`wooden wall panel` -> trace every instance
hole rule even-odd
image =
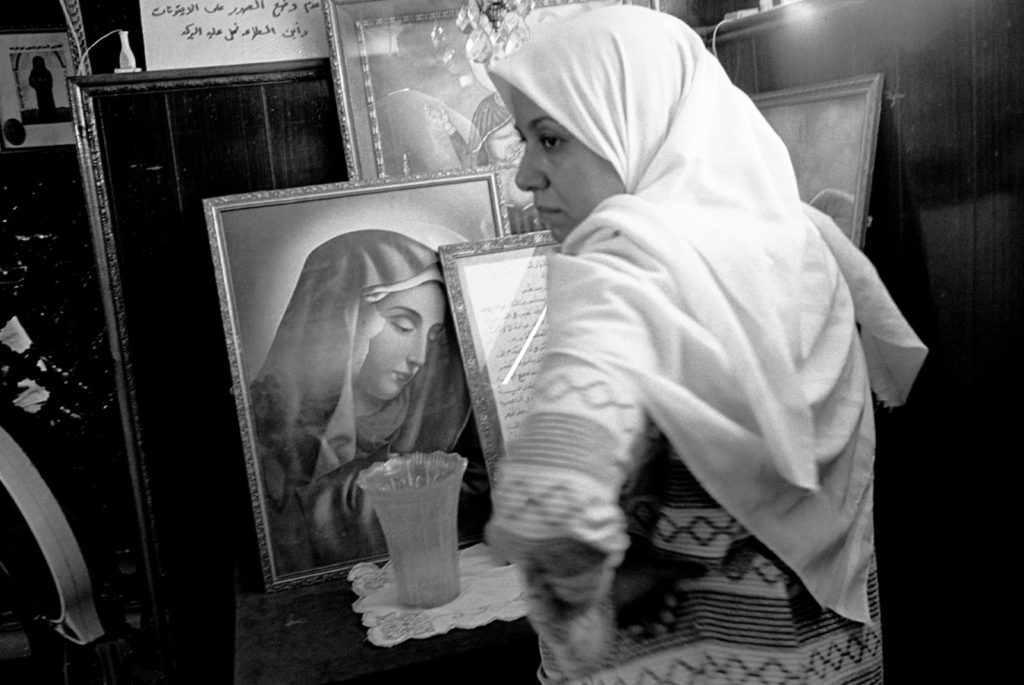
[[[175,163],[181,177],[181,186],[185,194],[186,212],[195,209],[195,200],[203,199],[197,193],[222,195],[240,192],[241,188],[265,188],[271,185],[273,177],[269,147],[271,134],[266,125],[262,88],[226,86],[222,87],[179,91],[168,97],[168,118],[172,123],[176,157]]]
[[[1002,675],[1001,660],[1009,649],[1008,640],[992,628],[1010,587],[995,576],[992,558],[1001,555],[1014,494],[999,444],[1010,444],[1023,407],[1020,397],[1024,351],[1024,218],[1021,206],[1022,190],[1024,81],[1017,66],[1024,61],[1024,23],[1020,3],[1006,1],[936,0],[809,0],[722,28],[716,40],[719,56],[739,86],[752,93],[883,71],[885,88],[865,250],[931,352],[906,408],[879,414],[876,514],[887,677],[894,682],[996,682]],[[753,50],[753,77],[748,71]]]
[[[764,36],[751,37],[757,46],[756,57],[758,80],[757,87],[759,91],[778,90],[796,85],[820,82],[838,78],[832,74],[857,75],[851,68],[854,38],[846,28],[842,17],[820,13],[804,7],[792,9],[786,21],[779,21],[770,39],[766,41]]]
[[[991,115],[979,117],[975,132],[979,153],[975,162],[977,195],[976,216],[979,227],[975,241],[976,286],[979,297],[975,320],[979,330],[1007,331],[982,342],[989,352],[975,359],[973,371],[977,377],[997,379],[992,388],[979,388],[978,405],[994,425],[1013,425],[1018,419],[1012,412],[1015,405],[1002,399],[1018,395],[1022,373],[1020,365],[1007,368],[1003,360],[1019,359],[1024,330],[1018,295],[1024,291],[1024,198],[1024,125],[1024,74],[1019,61],[1007,60],[1004,56],[1020,50],[1024,21],[1024,6],[1020,3],[980,3],[975,9],[976,32],[978,37],[972,74],[976,111]]]
[[[295,187],[322,183],[324,178],[347,179],[345,157],[338,152],[343,149],[340,124],[332,90],[332,81],[318,79],[291,84],[271,84],[263,89],[267,127],[271,134],[271,159],[276,187]]]
[[[215,277],[202,199],[221,195],[346,180],[340,132],[327,60],[268,65],[78,78],[73,86],[83,175],[91,181],[88,192],[94,241],[104,293],[129,451],[136,475],[140,515],[145,521],[154,619],[168,667],[180,682],[229,682],[231,670],[235,560],[253,546],[250,506]]]

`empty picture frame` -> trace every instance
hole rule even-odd
[[[557,243],[547,230],[489,240],[440,247],[441,263],[447,285],[482,449],[493,483],[497,465],[505,455],[507,442],[514,437],[526,414],[546,339],[546,255],[557,248]]]
[[[872,73],[851,78],[752,95],[753,101],[787,146],[796,174],[801,199],[830,215],[855,245],[863,249],[868,220],[867,214],[877,139],[884,74]]]
[[[439,245],[495,238],[504,234],[498,203],[498,181],[491,172],[396,182],[343,183],[212,198],[204,202],[232,375],[232,384],[245,459],[265,587],[274,590],[341,576],[358,562],[383,560],[387,555],[385,540],[370,506],[353,482],[361,470],[391,454],[435,450],[459,451],[468,431],[474,431],[468,392],[437,253]],[[464,454],[470,461],[459,512],[460,540],[465,544],[480,540],[490,500],[483,455]]]

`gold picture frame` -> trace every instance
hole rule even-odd
[[[830,214],[855,245],[863,249],[867,226],[871,223],[868,212],[882,96],[883,73],[869,74],[807,86],[761,93],[752,96],[754,103],[786,144],[795,170],[801,199]]]
[[[507,232],[500,216],[498,179],[490,172],[387,182],[342,183],[210,198],[204,201],[250,493],[265,588],[270,591],[342,577],[357,563],[387,559],[386,544],[369,504],[353,484],[360,470],[393,452],[446,450],[462,452],[470,461],[459,516],[461,545],[480,541],[490,504],[483,455],[469,453],[477,444],[452,318],[449,314],[437,250],[440,245],[497,238]],[[389,304],[394,293],[418,293],[427,299]],[[374,405],[372,414],[363,413],[368,401]]]
[[[497,465],[505,455],[507,442],[515,433],[526,412],[546,336],[546,256],[559,247],[548,230],[470,243],[442,246],[439,251],[453,313],[482,450],[493,484]]]
[[[323,1],[338,113],[345,143],[350,179],[398,178],[411,175],[490,166],[514,168],[521,153],[515,145],[519,137],[511,135],[501,153],[481,154],[481,142],[491,131],[476,132],[474,120],[501,121],[494,115],[493,87],[483,65],[471,62],[465,55],[466,36],[456,27],[456,17],[465,0],[327,0]],[[528,28],[541,22],[561,20],[577,12],[613,4],[630,4],[629,0],[538,0],[525,21]],[[524,204],[511,184],[506,184],[510,204]],[[659,9],[659,0],[638,0],[632,3]],[[482,113],[492,105],[489,118]]]

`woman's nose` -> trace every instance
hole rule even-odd
[[[523,156],[515,176],[515,181],[520,190],[527,192],[534,192],[546,186],[546,177],[538,167],[528,147],[526,152]]]
[[[407,362],[413,370],[417,370],[425,364],[429,342],[429,336],[424,332],[417,337],[411,349],[407,358]]]

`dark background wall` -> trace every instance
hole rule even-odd
[[[111,608],[107,623],[113,632],[130,616],[136,622],[145,590],[131,475],[128,469],[87,215],[75,147],[61,147],[0,153],[0,328],[15,316],[34,344],[22,355],[0,344],[0,423],[25,449],[62,504],[90,566],[94,587],[104,606]],[[53,617],[52,588],[43,581],[49,572],[27,555],[28,548],[18,545],[28,530],[21,526],[12,502],[0,492],[0,537],[4,550],[16,549],[28,575],[40,578],[31,588],[0,586],[0,626],[30,618],[45,608]],[[6,3],[0,15],[0,30],[26,30],[64,27],[65,18],[56,2]],[[30,414],[12,403],[20,392],[15,383],[24,378],[32,379],[52,393],[39,411]],[[123,7],[92,11],[90,35],[101,36],[107,25],[125,21]],[[98,67],[117,57],[117,45],[95,49]],[[17,655],[24,645],[15,639],[3,657]],[[43,629],[33,633],[41,638],[50,631]],[[15,563],[5,555],[0,554],[0,561]]]
[[[119,41],[113,36],[102,39],[90,52],[98,127],[104,143],[96,161],[105,196],[118,202],[103,208],[112,232],[102,236],[86,200],[97,195],[84,179],[74,146],[0,153],[0,326],[15,316],[35,343],[25,355],[0,345],[1,424],[22,444],[57,495],[85,549],[102,605],[130,617],[130,659],[155,679],[165,671],[174,682],[230,682],[232,667],[235,554],[253,561],[256,551],[216,293],[201,198],[347,179],[327,60],[284,73],[213,76],[210,70],[182,75],[183,79],[120,86],[139,75],[110,77],[119,56]],[[117,28],[127,29],[143,66],[137,3],[81,2],[83,23],[89,44]],[[65,22],[57,2],[4,8],[2,29],[21,30],[59,26]],[[0,587],[0,619],[30,618],[45,608],[55,615],[46,583],[39,582],[27,604],[18,596],[23,587]],[[53,393],[40,412],[31,414],[13,406],[17,379],[28,372]],[[0,501],[4,533],[25,537],[8,502]],[[49,372],[36,369],[42,359]]]
[[[76,152],[70,148],[0,154],[0,325],[16,314],[36,343],[32,354],[46,359],[53,398],[32,416],[0,400],[2,424],[27,446],[80,529],[104,590],[116,606],[135,606],[167,638],[153,640],[165,664],[185,683],[230,673],[234,561],[255,553],[244,495],[243,472],[216,420],[230,400],[200,197],[345,179],[328,68],[323,64],[294,83],[117,93],[118,77],[96,77],[114,153],[107,161],[117,194],[133,198],[112,221],[131,258],[125,275],[138,361],[146,369],[136,414],[157,427],[161,411],[172,417],[147,437],[153,489],[140,508],[137,463],[124,441],[116,378],[103,310],[104,297]],[[1016,475],[1012,433],[1021,411],[1024,226],[1021,203],[1024,96],[1024,9],[1011,0],[807,0],[764,16],[722,25],[714,41],[720,60],[738,85],[751,94],[881,70],[885,84],[866,250],[931,353],[907,407],[880,414],[876,505],[887,674],[891,683],[996,681],[1012,651],[999,619],[1012,593],[1008,525]],[[126,28],[140,41],[136,3],[83,0],[82,15],[90,41],[115,28]],[[696,25],[713,25],[723,12],[757,3],[672,0],[666,7]],[[59,9],[41,6],[4,8],[3,29],[61,23]],[[95,74],[109,74],[117,62],[117,40],[109,38],[90,53]],[[190,173],[174,180],[146,170],[166,163],[186,165]],[[201,510],[174,496],[191,482],[206,499]],[[287,145],[259,143],[272,131],[313,154],[290,154]],[[262,118],[264,123],[239,145],[237,122]],[[198,385],[173,372],[194,363],[207,371]],[[189,444],[183,430],[205,439]],[[7,357],[0,364],[36,364]],[[167,265],[188,265],[181,274]]]
[[[1000,570],[1013,513],[1015,460],[1007,454],[1020,419],[1024,321],[1024,130],[1020,125],[1024,102],[1024,7],[1012,1],[903,0],[864,3],[840,1],[783,7],[769,16],[723,25],[715,40],[719,58],[734,81],[747,92],[757,93],[874,72],[884,72],[884,93],[865,250],[931,352],[906,407],[879,416],[876,516],[887,674],[892,682],[995,682],[1010,655],[1008,637],[995,626],[1012,592]]]

